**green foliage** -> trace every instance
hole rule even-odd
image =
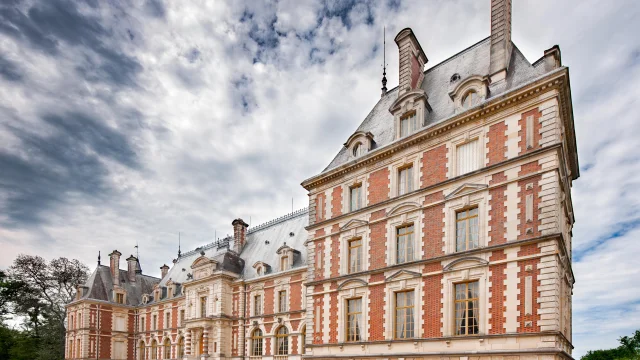
[[[640,330],[636,330],[633,336],[624,336],[619,339],[621,345],[614,349],[589,351],[588,353],[581,358],[581,360],[640,360]]]
[[[70,260],[66,258],[55,259],[48,263],[40,256],[19,255],[14,261],[13,265],[5,272],[0,271],[0,359],[22,359],[55,360],[64,359],[66,304],[73,300],[77,285],[85,282],[88,276],[88,268],[77,260]],[[23,320],[21,329],[11,329],[3,325],[3,320],[9,315],[14,315]]]

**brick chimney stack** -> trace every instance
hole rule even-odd
[[[490,65],[489,74],[492,83],[498,82],[505,79],[509,64],[512,49],[511,42],[511,23],[512,7],[511,0],[491,0],[491,36],[490,59]]]
[[[169,266],[165,264],[161,267],[160,266],[161,272],[161,279],[162,279],[167,275],[169,268]]]
[[[238,218],[233,221],[232,223],[234,230],[234,249],[233,249],[236,253],[240,254],[246,242],[246,230],[248,226],[242,219]]]
[[[398,33],[394,40],[398,46],[399,54],[399,98],[405,93],[420,88],[421,84],[424,79],[424,75],[423,71],[425,65],[428,61],[427,57],[413,32],[410,28],[405,28]]]
[[[136,280],[136,276],[135,278],[136,272],[137,258],[132,255],[130,257],[126,259],[126,260],[128,264],[128,278],[129,282],[135,282]]]
[[[120,285],[119,270],[119,266],[120,256],[122,255],[119,251],[115,250],[110,254],[109,253],[110,259],[110,268],[114,286],[115,285]]]

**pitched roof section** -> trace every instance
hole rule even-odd
[[[424,71],[425,77],[421,88],[426,91],[432,111],[427,113],[423,129],[427,129],[456,115],[456,110],[454,102],[449,95],[451,88],[451,79],[454,74],[459,74],[459,81],[463,81],[469,77],[476,75],[484,77],[488,75],[490,63],[490,36],[457,54]],[[388,109],[398,96],[398,89],[394,88],[382,97],[363,121],[356,131],[369,132],[373,134],[375,143],[371,151],[384,147],[394,142],[394,118]],[[543,63],[532,65],[513,44],[510,67],[506,79],[501,86],[491,86],[489,95],[482,103],[528,83],[548,72],[542,64]],[[344,146],[331,162],[323,171],[324,172],[356,160]]]
[[[111,302],[114,302],[113,295],[113,282],[109,266],[99,265],[89,277],[85,284],[87,290],[83,295],[81,299],[92,299]],[[129,282],[128,277],[128,271],[120,269],[119,272],[121,286],[125,289],[127,294],[126,299],[126,305],[137,305],[141,302],[142,294],[151,293],[154,286],[158,283],[161,279],[141,274],[136,274],[136,282]]]

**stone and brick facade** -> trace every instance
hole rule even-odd
[[[571,299],[574,280],[571,265],[572,210],[571,185],[579,176],[568,71],[562,64],[558,46],[548,49],[540,59],[530,64],[511,41],[511,1],[491,0],[491,36],[423,72],[428,59],[412,29],[403,29],[396,38],[399,54],[399,87],[384,92],[376,105],[325,170],[301,183],[309,194],[309,208],[251,229],[240,219],[233,220],[233,236],[180,255],[161,279],[143,275],[138,260],[131,255],[127,272],[119,269],[120,252],[111,252],[109,266],[99,266],[86,284],[79,286],[77,299],[68,305],[67,358],[72,359],[347,359],[571,359]]]

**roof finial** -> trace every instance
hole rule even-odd
[[[98,266],[102,265],[101,264],[101,259],[100,252],[99,250],[98,259]]]
[[[140,260],[139,259],[139,251],[138,242],[136,239],[136,246],[135,244],[136,254],[136,259]]]
[[[386,25],[383,29],[383,69],[382,88],[382,92],[381,96],[383,96],[387,93],[387,89],[386,85],[387,81],[386,74]]]
[[[181,247],[180,249],[181,243],[181,234],[179,231],[179,242],[178,257],[179,259],[181,256]]]

